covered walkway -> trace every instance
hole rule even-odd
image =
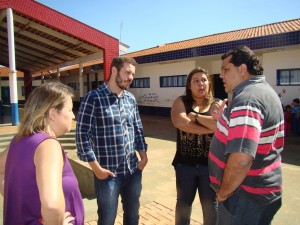
[[[21,87],[18,88],[16,70],[24,72],[24,95],[26,99],[32,89],[32,81],[35,77],[39,77],[43,80],[44,77],[51,75],[59,79],[62,74],[60,72],[61,68],[71,67],[78,70],[78,84],[80,91],[80,97],[83,97],[83,85],[82,74],[84,67],[90,65],[91,61],[100,60],[103,62],[103,67],[104,79],[106,80],[109,75],[110,65],[113,58],[119,55],[119,40],[79,21],[67,16],[44,5],[36,1],[30,0],[0,0],[0,45],[1,49],[0,62],[0,66],[4,66],[9,68],[9,72],[10,102],[12,106],[13,124],[19,124],[17,112],[18,102],[21,96]],[[0,92],[0,105],[1,103],[1,90]]]

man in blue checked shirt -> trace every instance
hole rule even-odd
[[[147,148],[144,137],[142,124],[138,110],[137,104],[134,96],[126,90],[134,79],[136,62],[133,58],[120,56],[113,59],[111,66],[109,81],[98,88],[87,93],[82,102],[78,114],[76,131],[77,155],[83,161],[88,162],[94,172],[95,178],[95,190],[97,198],[98,210],[98,225],[114,225],[118,206],[118,197],[121,195],[124,213],[123,218],[123,224],[130,225],[138,225],[139,217],[139,209],[140,205],[139,200],[142,187],[142,172],[148,161],[146,152]],[[136,150],[140,157],[137,157]]]

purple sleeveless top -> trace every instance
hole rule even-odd
[[[34,162],[34,156],[37,146],[46,139],[53,138],[43,133],[38,133],[30,136],[21,138],[17,143],[14,138],[11,143],[7,158],[5,171],[4,210],[4,225],[40,225],[41,213],[41,206],[38,189],[36,181],[36,174]],[[73,171],[69,161],[63,149],[62,150],[65,162],[64,164],[62,182],[66,205],[66,211],[69,211],[75,218],[75,222],[72,224],[80,225],[84,225],[84,211],[82,199],[79,189],[77,179]]]

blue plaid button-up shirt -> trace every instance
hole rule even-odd
[[[135,150],[140,151],[147,151],[147,145],[144,138],[143,129],[135,98],[130,92],[124,90],[120,98],[108,88],[107,83],[103,85],[87,94],[82,101],[78,114],[76,129],[76,133],[77,155],[82,161],[89,162],[97,160],[101,167],[105,168],[116,174],[124,174],[133,173],[137,168],[138,159]]]

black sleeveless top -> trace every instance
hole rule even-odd
[[[213,134],[207,134],[199,135],[195,134],[187,133],[178,129],[177,130],[177,140],[176,153],[174,158],[172,164],[174,167],[178,164],[181,164],[190,166],[194,166],[198,164],[200,164],[204,166],[208,166],[208,154]],[[201,113],[198,113],[194,111],[191,107],[189,108],[188,109],[186,105],[186,113],[194,112],[200,115],[205,115],[210,116],[210,115],[209,111]]]

